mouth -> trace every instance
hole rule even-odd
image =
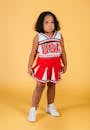
[[[47,29],[52,30],[52,28],[49,28]]]

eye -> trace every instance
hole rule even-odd
[[[46,21],[45,24],[48,24],[48,21]]]
[[[54,23],[54,21],[50,22],[53,23]]]

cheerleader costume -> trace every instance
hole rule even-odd
[[[43,33],[38,33],[39,40],[38,43],[38,48],[37,52],[38,56],[36,63],[34,67],[32,67],[33,72],[32,77],[37,80],[43,83],[51,82],[55,83],[60,80],[61,80],[61,72],[62,74],[61,67],[61,56],[62,52],[60,44],[61,36],[60,32],[56,31],[54,32],[52,37],[50,37]]]

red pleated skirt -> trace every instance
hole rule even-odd
[[[61,72],[62,74],[61,68],[61,64],[60,57],[51,57],[53,58],[49,57],[51,58],[46,58],[38,57],[36,63],[34,67],[32,67],[33,72],[32,77],[37,80],[43,83],[51,82],[55,83],[60,80],[61,80]]]

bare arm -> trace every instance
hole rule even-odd
[[[63,69],[64,74],[65,73],[67,68],[67,60],[66,53],[64,45],[64,40],[62,34],[61,37],[60,43],[62,51],[61,58],[62,61],[64,66]]]
[[[38,33],[33,39],[32,49],[29,57],[28,68],[32,67],[34,61],[36,57],[38,46]]]

